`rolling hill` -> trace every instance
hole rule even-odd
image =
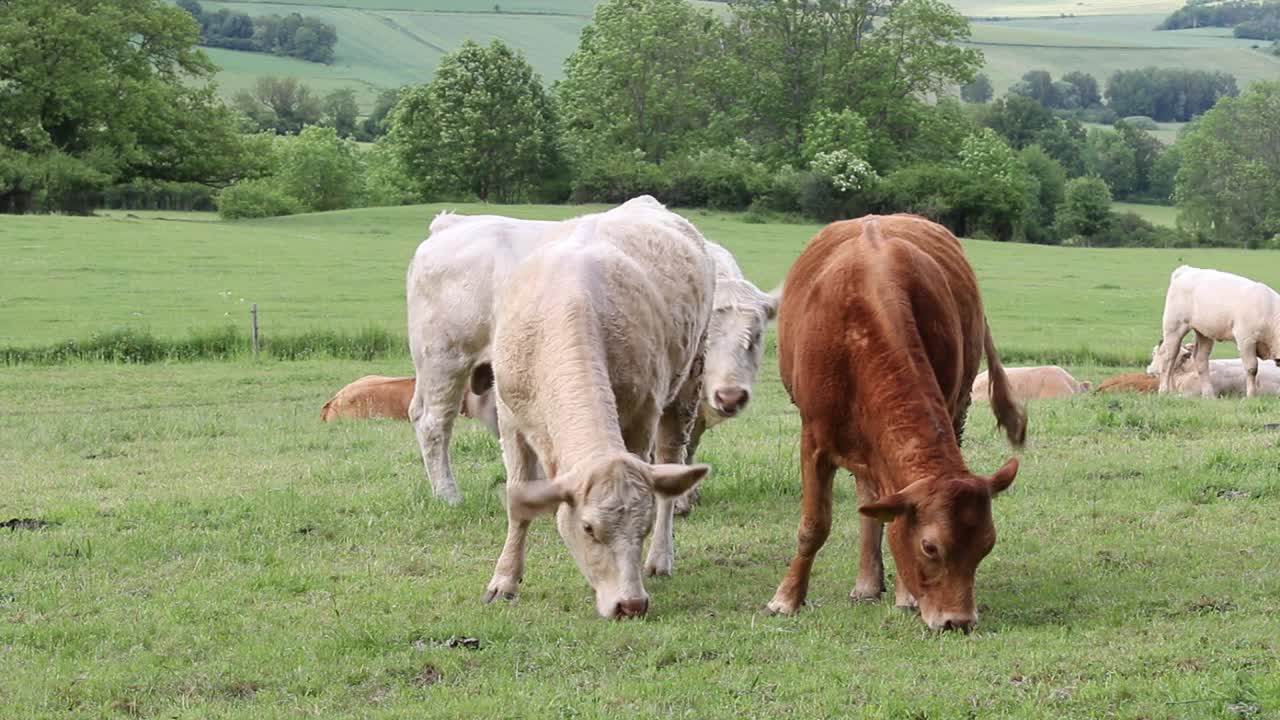
[[[334,64],[324,65],[262,54],[215,49],[208,52],[223,69],[217,80],[228,97],[263,75],[294,75],[323,92],[340,87],[355,87],[360,104],[367,109],[380,88],[428,81],[441,57],[469,38],[484,43],[496,37],[521,50],[547,83],[561,78],[563,61],[574,48],[582,28],[589,23],[594,0],[500,0],[491,3],[462,0],[293,0],[289,2],[236,1],[203,3],[208,10],[228,8],[255,14],[302,12],[337,26],[339,37]],[[1234,74],[1242,87],[1259,80],[1280,78],[1280,60],[1230,36],[1230,30],[1215,28],[1169,32],[1152,30],[1162,17],[1182,3],[1169,0],[1090,0],[1074,4],[1060,0],[956,0],[955,7],[974,19],[972,45],[985,53],[986,71],[1000,95],[1028,69],[1047,69],[1056,76],[1075,69],[1094,74],[1102,83],[1113,71],[1154,65],[1225,71]],[[724,4],[699,0],[703,6],[723,8]]]

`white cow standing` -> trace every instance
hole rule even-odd
[[[543,246],[522,263],[501,293],[495,319],[493,368],[507,485],[508,535],[484,599],[514,597],[524,574],[525,542],[531,520],[539,514],[557,512],[558,530],[596,594],[596,610],[604,617],[643,615],[650,605],[642,582],[641,554],[645,537],[657,524],[645,574],[670,574],[673,560],[672,502],[708,474],[707,465],[684,465],[689,437],[698,409],[701,367],[714,299],[715,272],[700,235],[688,221],[656,204],[632,202],[580,222],[571,237]]]
[[[467,389],[482,396],[491,384],[492,306],[496,291],[506,286],[514,266],[542,245],[567,236],[586,216],[560,222],[523,220],[496,216],[439,215],[431,224],[430,237],[419,246],[408,272],[408,310],[410,347],[418,377],[410,412],[426,469],[436,495],[454,504],[462,500],[447,455],[457,410]],[[705,248],[716,264],[717,286],[704,372],[702,400],[688,455],[690,460],[705,430],[741,412],[749,400],[754,380],[760,367],[766,324],[775,317],[780,293],[764,293],[746,280],[729,250],[705,240]],[[694,498],[692,494],[677,503],[677,513],[685,514]],[[650,196],[640,196],[619,207],[640,203],[660,204]]]
[[[1210,380],[1215,396],[1234,395],[1246,395],[1249,376],[1240,359],[1218,359],[1209,361]],[[1199,373],[1194,363],[1195,344],[1187,344],[1182,346],[1175,362],[1171,382],[1171,391],[1187,397],[1202,396]],[[1280,395],[1280,367],[1268,364],[1259,364],[1256,369],[1256,395]],[[1158,375],[1157,365],[1160,346],[1156,345],[1153,349],[1152,364],[1147,367],[1148,375]]]
[[[1176,356],[1187,331],[1194,331],[1196,340],[1194,360],[1203,396],[1215,397],[1208,360],[1215,340],[1232,340],[1237,344],[1246,375],[1246,396],[1254,396],[1257,391],[1258,358],[1280,360],[1280,296],[1268,286],[1234,274],[1182,265],[1172,272],[1166,298],[1163,319],[1163,335],[1153,366],[1160,376],[1159,393],[1171,391]]]

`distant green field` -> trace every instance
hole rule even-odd
[[[1176,207],[1134,203],[1115,202],[1112,207],[1115,212],[1132,212],[1139,215],[1153,224],[1172,228],[1177,226],[1178,211]]]
[[[984,70],[991,79],[998,96],[1030,69],[1046,69],[1056,77],[1075,69],[1094,75],[1103,87],[1110,75],[1119,70],[1158,66],[1226,72],[1235,76],[1242,89],[1254,82],[1280,77],[1280,59],[1249,47],[1257,42],[1234,39],[1228,30],[1217,28],[1168,32],[1158,32],[1153,29],[1162,19],[1163,15],[1103,16],[974,23],[972,45],[983,51],[986,61]]]
[[[442,205],[378,208],[239,222],[167,221],[144,215],[141,219],[110,218],[0,217],[0,341],[0,345],[36,345],[87,337],[92,332],[132,327],[170,338],[231,324],[247,328],[249,303],[258,302],[264,333],[328,329],[353,330],[374,326],[405,335],[404,272],[431,219]],[[1076,249],[966,240],[966,248],[980,278],[991,319],[1003,347],[1022,356],[1075,353],[1083,349],[1103,349],[1137,359],[1148,355],[1159,319],[1169,272],[1183,262],[1238,272],[1280,287],[1280,253],[1234,250]],[[766,288],[775,285],[818,226],[744,223],[737,214],[689,210],[686,214],[711,238],[733,249],[747,276]],[[496,212],[522,217],[563,218],[591,208],[540,206],[462,206],[462,212]],[[1059,318],[1047,331],[1044,317]]]
[[[967,16],[974,17],[1024,17],[1074,15],[1078,16],[1156,14],[1167,15],[1185,4],[1182,0],[971,0],[952,0],[951,4]]]

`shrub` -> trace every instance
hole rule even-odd
[[[747,207],[756,195],[761,193],[767,185],[766,172],[763,167],[749,158],[746,152],[733,148],[704,150],[690,157],[677,158],[661,166],[664,186],[659,194],[669,204],[687,207],[706,207],[724,210],[738,210]]]
[[[1184,233],[1174,229],[1155,225],[1133,212],[1116,213],[1111,212],[1109,221],[1099,233],[1089,239],[1089,244],[1096,247],[1187,247],[1192,245],[1191,238]]]
[[[261,218],[295,214],[303,211],[303,206],[298,200],[288,195],[269,180],[249,180],[235,184],[222,190],[217,199],[218,212],[225,219],[238,219]]]
[[[1132,127],[1137,129],[1150,131],[1159,129],[1158,123],[1150,117],[1142,115],[1135,115],[1123,118],[1123,122]]]
[[[571,198],[572,203],[620,203],[640,194],[661,195],[664,184],[662,174],[658,166],[643,159],[643,152],[638,150],[630,154],[617,154],[591,158],[585,165],[579,167],[572,187]]]

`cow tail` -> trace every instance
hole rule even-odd
[[[1004,429],[1013,447],[1022,447],[1025,441],[1027,418],[1024,410],[1014,398],[1008,379],[995,347],[989,326],[985,329],[984,348],[987,360],[991,406],[998,425]]]

